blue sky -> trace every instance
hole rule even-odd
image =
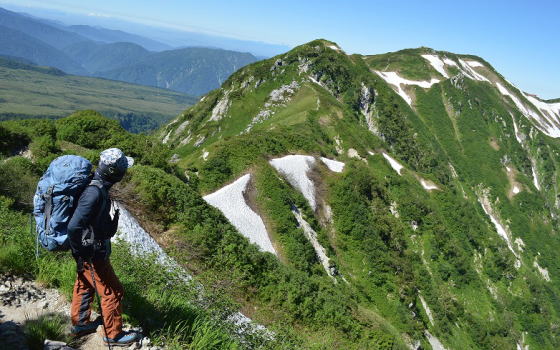
[[[158,1],[138,0],[84,0],[80,1],[60,0],[41,1],[29,0],[0,0],[0,5],[16,5],[49,8],[76,13],[111,17],[158,26],[167,26],[175,28],[243,39],[295,46],[321,37],[337,42],[347,53],[376,54],[405,48],[425,46],[440,50],[479,55],[489,62],[508,79],[525,91],[538,94],[541,98],[560,98],[560,1],[479,0],[461,1],[367,1],[357,0],[335,1],[324,0],[240,1],[209,0],[201,1],[162,0]]]

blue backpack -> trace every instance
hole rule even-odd
[[[50,251],[63,250],[69,250],[67,227],[81,193],[91,183],[91,176],[92,164],[85,158],[73,155],[64,155],[53,160],[39,181],[34,198],[34,208],[33,212],[36,222],[37,240],[42,246]]]

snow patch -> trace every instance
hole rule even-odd
[[[167,268],[174,271],[182,271],[181,279],[189,281],[193,278],[170,257],[166,254],[156,241],[144,230],[138,222],[121,203],[114,201],[111,207],[111,216],[114,216],[115,209],[118,209],[120,213],[117,232],[115,238],[120,239],[128,243],[133,254],[138,255],[154,255],[158,263]]]
[[[472,61],[468,60],[470,61],[465,61],[469,66],[473,68],[480,67],[484,67],[484,65],[478,61]]]
[[[301,213],[295,206],[292,210],[292,212],[296,218],[300,227],[302,228],[307,239],[310,241],[321,264],[329,276],[334,278],[335,270],[331,265],[325,249],[319,242],[317,238],[317,233],[313,229],[309,223],[304,219]]]
[[[509,228],[507,226],[500,222],[488,198],[489,194],[489,189],[482,189],[479,195],[478,200],[482,207],[484,211],[489,217],[491,221],[495,227],[497,232],[506,242],[508,247],[517,259],[516,263],[516,268],[520,267],[521,262],[519,254],[514,250],[511,240],[511,232],[509,232]]]
[[[434,325],[434,320],[432,312],[422,295],[419,295],[419,298],[424,309],[428,317],[431,324]]]
[[[204,160],[206,161],[209,155],[209,152],[205,150],[204,149],[202,156],[203,160]]]
[[[300,191],[307,200],[312,209],[315,211],[317,206],[315,196],[315,187],[308,175],[308,173],[315,163],[315,158],[311,156],[301,155],[290,155],[283,157],[270,160],[269,163],[280,173],[284,175],[284,176],[293,187]]]
[[[423,188],[427,190],[428,191],[435,190],[439,190],[439,187],[436,185],[431,181],[420,178],[419,180]]]
[[[539,192],[541,189],[540,184],[538,176],[536,160],[531,157],[530,159],[531,161],[531,167],[532,171],[533,181],[535,187]]]
[[[539,272],[543,278],[544,279],[549,282],[551,281],[548,270],[546,268],[542,268],[537,261],[538,259],[537,255],[534,260],[533,265]]]
[[[345,164],[345,163],[339,161],[333,160],[324,157],[320,157],[321,161],[328,167],[328,169],[334,172],[340,173],[343,171]]]
[[[384,158],[388,161],[393,169],[400,175],[402,175],[401,172],[404,167],[405,166],[403,166],[393,158],[386,153],[384,151],[382,154]]]
[[[519,186],[515,184],[516,185],[514,185],[512,190],[513,194],[517,194],[521,192],[521,190]]]
[[[427,330],[425,330],[425,335],[433,350],[446,350],[446,349],[440,341],[439,339],[434,336]]]
[[[426,89],[430,88],[432,85],[440,82],[440,80],[432,78],[429,82],[427,81],[415,81],[406,79],[401,77],[395,72],[389,72],[373,71],[376,73],[389,84],[397,88],[397,92],[410,106],[412,103],[412,99],[404,90],[401,85],[414,85],[419,86]]]
[[[534,110],[525,106],[518,97],[513,94],[506,88],[497,81],[495,84],[501,94],[505,96],[509,96],[517,108],[526,118],[533,121],[536,127],[548,136],[556,138],[560,138],[560,113],[557,115],[554,108],[550,108],[550,104],[538,100],[526,94],[523,95],[533,104],[533,106],[543,114],[544,119]],[[540,108],[544,108],[544,111]]]
[[[341,50],[338,46],[334,45],[327,45],[327,47],[338,52],[341,52]]]
[[[440,74],[446,78],[449,78],[449,76],[445,70],[444,68],[445,62],[441,60],[439,56],[435,55],[430,55],[426,54],[424,55],[420,55],[425,59],[429,61],[429,62],[435,70],[439,72]]]
[[[204,200],[221,211],[228,220],[235,226],[237,230],[251,242],[259,246],[262,250],[276,255],[263,221],[259,215],[252,210],[246,202],[244,195],[247,189],[247,186],[251,178],[251,174],[246,174],[230,184],[209,195],[203,197]]]
[[[461,65],[463,69],[463,73],[472,78],[473,80],[490,82],[487,78],[480,74],[475,71],[467,62],[462,59],[459,58],[459,62]]]

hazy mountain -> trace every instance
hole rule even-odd
[[[84,68],[93,75],[98,72],[110,70],[122,67],[127,67],[137,62],[150,54],[150,51],[139,45],[127,42],[111,43],[104,43],[87,41],[74,44],[66,47],[64,51],[68,56],[81,63]]]
[[[102,42],[110,43],[127,42],[136,44],[150,51],[160,51],[172,49],[172,46],[144,37],[119,30],[115,30],[85,25],[72,25],[64,27],[65,29],[74,32],[92,40]]]
[[[47,44],[24,33],[4,26],[0,26],[0,54],[5,55],[19,57],[29,60],[37,64],[55,67],[63,70],[66,72],[74,74],[87,74],[86,70],[78,63],[70,58],[63,52],[54,47]]]
[[[61,49],[69,45],[79,42],[89,40],[78,34],[63,30],[39,21],[31,17],[0,8],[0,25],[6,27],[19,31],[58,49]]]
[[[200,48],[186,48],[181,49],[165,51],[148,55],[134,63],[120,68],[96,73],[101,77],[145,85],[165,88],[183,92],[195,96],[203,94],[218,87],[236,70],[248,64],[256,61],[255,57],[248,53],[242,53],[218,49]]]

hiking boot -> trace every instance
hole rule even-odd
[[[103,340],[105,344],[105,345],[118,346],[127,346],[132,344],[141,340],[142,337],[140,333],[133,331],[126,332],[122,331],[121,333],[114,338],[108,338],[104,337]]]
[[[84,325],[78,325],[72,326],[71,331],[70,330],[71,335],[75,337],[79,337],[88,334],[94,333],[99,325],[102,325],[102,319],[99,317],[94,320]]]

